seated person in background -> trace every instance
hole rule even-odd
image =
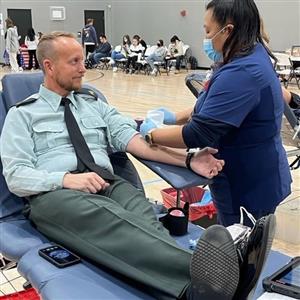
[[[155,51],[146,58],[147,63],[150,65],[151,69],[151,75],[156,75],[158,70],[157,69],[154,64],[154,62],[163,62],[165,58],[167,51],[167,50],[164,46],[163,39],[162,41],[161,39],[157,41],[157,47]]]
[[[116,50],[116,49],[112,51],[110,64],[111,64],[113,68],[113,72],[116,72],[117,70],[116,63],[115,65],[115,60],[118,60],[123,59],[127,57],[130,51],[131,40],[130,39],[129,35],[124,35],[121,47],[119,50]]]
[[[282,90],[284,99],[289,105],[292,109],[300,109],[300,96],[298,94],[288,91],[286,88],[282,87]]]
[[[126,73],[130,73],[130,74],[134,73],[137,67],[137,62],[139,54],[141,57],[144,52],[145,48],[141,45],[140,41],[140,37],[138,35],[134,35],[132,39],[132,43],[130,46],[130,51],[128,55],[128,59],[125,67],[126,69]]]
[[[98,64],[100,62],[101,58],[108,57],[110,56],[111,49],[111,45],[110,44],[107,40],[106,36],[103,34],[101,34],[99,38],[100,42],[100,43],[96,49],[88,58],[92,65]]]
[[[144,54],[147,48],[147,44],[146,43],[142,38],[141,36],[140,38],[140,44],[144,47],[143,54]]]
[[[71,33],[56,32],[43,36],[38,45],[37,54],[40,65],[44,73],[44,81],[38,92],[10,109],[7,115],[1,136],[0,145],[4,176],[11,192],[23,197],[27,197],[30,207],[29,219],[35,224],[37,229],[51,240],[59,243],[99,265],[114,271],[142,286],[144,290],[156,299],[232,299],[239,284],[246,285],[248,294],[258,279],[240,277],[239,257],[230,233],[224,227],[217,225],[211,227],[202,236],[193,253],[180,247],[156,218],[153,209],[143,193],[135,188],[127,181],[115,175],[106,149],[109,144],[119,151],[126,151],[142,158],[164,162],[185,167],[186,151],[169,150],[165,147],[150,147],[134,129],[136,124],[133,120],[121,115],[112,107],[91,94],[80,90],[85,71],[83,49]],[[259,225],[242,244],[241,258],[248,262],[248,255],[256,257],[263,262],[266,250],[266,243],[263,238],[270,242],[269,228],[271,219],[259,220]],[[213,157],[217,150],[206,148],[191,156],[190,167],[194,172],[211,178],[221,172],[224,162]],[[206,283],[211,277],[216,285]],[[258,278],[256,270],[254,275]],[[59,159],[60,163],[54,163]]]
[[[298,111],[299,108],[300,110],[300,99],[299,95],[296,94],[287,90],[283,85],[282,87],[282,91],[284,100],[288,103],[291,108],[296,110],[296,112],[295,110],[296,115],[300,117],[300,111]],[[263,40],[264,41],[266,46],[271,50],[269,46],[270,40],[269,36],[266,31],[264,26],[264,22],[262,18],[259,20],[261,21],[261,25],[260,30]]]
[[[181,62],[183,58],[184,53],[183,52],[183,42],[175,35],[171,38],[170,42],[171,42],[168,48],[168,59],[176,59],[176,62],[175,69],[176,67],[175,74],[179,73]]]

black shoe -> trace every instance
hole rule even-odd
[[[237,250],[239,254],[240,262],[240,279],[238,287],[234,297],[235,300],[252,299],[253,294],[254,294],[258,279],[260,275],[265,262],[270,250],[275,233],[276,222],[273,214],[261,218],[257,220],[247,239],[240,242],[237,246]]]
[[[213,300],[227,300],[232,299],[236,291],[239,281],[239,264],[237,252],[232,237],[226,228],[220,225],[212,225],[204,232],[199,240],[195,250],[192,256],[190,267],[191,280],[191,284],[186,293],[186,298],[190,300],[206,299]]]

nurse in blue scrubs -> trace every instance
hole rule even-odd
[[[200,94],[194,108],[175,114],[165,109],[165,123],[177,125],[164,128],[156,128],[152,120],[146,120],[141,127],[141,133],[149,143],[178,148],[193,148],[210,146],[219,149],[218,156],[226,161],[224,171],[214,179],[210,187],[217,210],[219,223],[227,226],[240,221],[240,207],[243,206],[257,218],[274,212],[279,203],[285,199],[291,192],[291,177],[287,160],[280,135],[281,123],[283,112],[283,99],[281,87],[271,63],[270,57],[274,58],[264,43],[260,33],[260,19],[258,10],[253,0],[213,0],[207,5],[204,20],[205,38],[203,42],[204,51],[218,66],[214,72],[204,92]],[[189,157],[186,161],[188,165],[193,158]]]

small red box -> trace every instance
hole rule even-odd
[[[206,189],[199,187],[193,187],[191,188],[184,189],[180,191],[180,207],[183,207],[185,202],[189,202],[191,204],[198,202],[200,203]],[[216,208],[212,201],[209,204],[201,206],[196,206],[190,205],[189,212],[189,220],[194,221],[202,217],[207,215],[211,220],[216,213]],[[176,207],[176,203],[177,191],[173,188],[167,188],[160,191],[163,199],[163,203],[166,208]]]

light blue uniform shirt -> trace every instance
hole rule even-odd
[[[49,90],[41,85],[39,93],[32,96],[38,98],[35,102],[10,109],[7,115],[1,136],[0,145],[3,173],[5,177],[10,191],[19,196],[27,196],[62,188],[63,177],[66,173],[77,169],[77,158],[73,147],[71,143],[64,119],[64,107],[60,105],[61,96]],[[93,97],[86,95],[75,95],[71,92],[68,97],[73,102],[70,106],[97,165],[114,172],[108,156],[107,147],[110,146],[119,151],[124,151],[132,137],[137,134],[135,121],[120,114],[112,107],[100,100],[96,101]]]

